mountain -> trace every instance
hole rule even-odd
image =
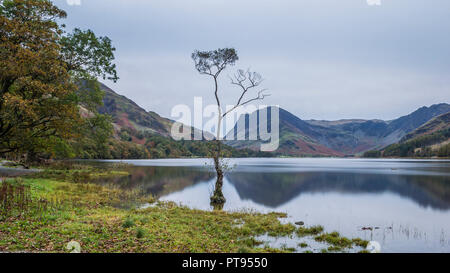
[[[279,155],[300,156],[341,156],[345,155],[341,153],[323,145],[316,139],[320,136],[315,129],[319,126],[312,125],[300,119],[286,110],[279,108],[280,143],[278,149],[275,153]],[[244,133],[242,132],[238,132],[238,127],[237,125],[227,134],[225,143],[238,149],[247,148],[254,150],[258,150],[260,147],[261,141],[251,141],[229,140],[232,139],[237,139],[236,135]],[[250,131],[259,129],[259,120],[260,110],[240,118],[244,118],[246,122],[245,131],[245,136],[247,137]],[[248,122],[253,119],[258,120],[256,128],[249,128]],[[270,116],[267,122],[270,123]],[[238,121],[238,124],[243,121]],[[266,111],[270,113],[270,110]]]
[[[173,123],[172,120],[160,117],[159,115],[153,112],[147,112],[133,101],[124,96],[118,94],[104,84],[101,84],[101,88],[104,93],[103,106],[99,108],[99,112],[103,114],[109,114],[113,119],[113,124],[116,130],[119,130],[123,128],[140,131],[147,131],[156,134],[168,137],[170,133],[170,129]]]
[[[113,137],[99,147],[94,141],[88,140],[74,144],[76,147],[76,157],[86,159],[137,159],[160,158],[197,157],[208,157],[214,149],[213,143],[204,141],[176,141],[171,138],[171,128],[175,121],[162,117],[154,112],[144,110],[134,102],[126,97],[118,94],[104,84],[100,84],[101,89],[104,93],[103,104],[98,110],[100,114],[106,114],[112,116],[112,125],[114,129]],[[269,156],[267,154],[245,149],[238,150],[225,145],[221,148],[227,157]],[[196,129],[191,127],[191,132]],[[89,115],[89,113],[83,113],[83,115]],[[204,132],[204,136],[210,133]]]
[[[384,148],[407,138],[412,138],[416,135],[425,134],[443,129],[448,123],[448,116],[442,114],[450,113],[450,105],[444,103],[418,109],[410,114],[391,121],[354,119],[330,121],[304,120],[279,107],[280,127],[280,144],[278,150],[271,154],[271,156],[279,155],[296,156],[336,156],[359,155],[370,150],[380,150]],[[204,141],[175,141],[169,136],[174,120],[162,117],[154,112],[144,110],[134,102],[126,97],[118,94],[105,85],[101,84],[101,88],[104,92],[103,106],[98,109],[100,113],[111,115],[113,119],[114,139],[110,144],[111,154],[97,155],[97,157],[110,158],[155,158],[174,157],[207,156],[212,149],[211,144]],[[230,156],[269,156],[269,154],[259,152],[261,141],[226,141],[224,148]],[[244,117],[246,121],[259,116],[259,110]],[[232,132],[228,133],[227,138],[239,134],[237,124]],[[247,124],[245,131],[247,136],[253,129],[249,129]],[[258,123],[256,129],[260,128]]]
[[[450,112],[447,112],[432,119],[403,137],[400,142],[390,145],[377,155],[379,156],[390,157],[450,157]]]
[[[450,112],[450,105],[445,103],[437,104],[428,107],[422,107],[414,112],[406,116],[402,117],[390,122],[388,125],[388,129],[387,133],[390,134],[401,131],[400,132],[404,134],[411,132],[419,127],[423,125],[435,117]]]
[[[301,156],[330,156],[359,155],[366,151],[376,149],[381,149],[389,145],[399,141],[408,134],[437,116],[450,112],[450,105],[443,103],[427,107],[423,107],[410,114],[391,121],[354,119],[333,121],[320,121],[314,120],[304,121],[280,107],[280,147],[275,153],[280,155]],[[243,148],[258,149],[261,141],[229,141],[228,144],[236,148]],[[259,111],[257,111],[240,119],[245,119],[246,123],[245,132],[247,136],[249,130],[247,121],[259,115]],[[237,126],[227,134],[227,138],[235,136],[244,132],[238,132]]]
[[[359,154],[365,151],[373,149],[380,149],[401,140],[406,134],[414,130],[433,118],[437,116],[450,111],[450,105],[444,103],[421,108],[410,114],[391,121],[375,120],[346,120],[327,122],[307,121],[311,124],[320,125],[327,130],[319,129],[321,136],[318,140],[323,144],[333,149],[350,155]]]
[[[432,119],[410,133],[407,134],[401,141],[401,142],[405,142],[409,140],[417,138],[423,136],[430,135],[436,132],[446,130],[450,128],[450,112],[446,113],[438,116]]]

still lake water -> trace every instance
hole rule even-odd
[[[328,232],[337,231],[346,236],[378,241],[382,247],[382,252],[450,252],[450,161],[440,160],[389,160],[345,159],[279,158],[254,158],[252,159],[226,159],[227,164],[230,168],[224,180],[225,210],[237,210],[248,209],[264,212],[274,211],[287,213],[289,222],[304,221],[307,226],[322,225]],[[163,200],[173,201],[194,208],[210,210],[209,199],[215,180],[211,161],[207,159],[166,159],[164,160],[139,160],[105,161],[101,162],[122,162],[131,164],[130,170],[131,176],[111,179],[103,182],[114,183],[126,188],[139,187]],[[364,229],[369,227],[373,230]]]

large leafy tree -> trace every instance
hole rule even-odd
[[[114,57],[111,42],[107,37],[98,37],[91,31],[76,30],[68,35],[57,21],[66,17],[66,13],[48,0],[2,0],[0,4],[0,155],[8,153],[26,154],[35,154],[39,152],[50,152],[56,143],[84,135],[88,129],[94,134],[98,131],[100,139],[107,136],[106,116],[98,115],[95,107],[101,103],[103,97],[96,78],[118,80],[113,62]],[[82,118],[79,105],[90,113]],[[103,125],[103,129],[96,127],[97,124]]]

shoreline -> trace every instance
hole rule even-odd
[[[70,169],[44,169],[39,173],[8,180],[12,184],[23,185],[30,190],[30,195],[35,198],[29,202],[30,209],[25,212],[21,212],[14,216],[14,210],[0,221],[0,229],[7,232],[0,232],[0,252],[66,252],[65,245],[72,240],[78,241],[82,246],[82,252],[240,252],[345,252],[349,251],[364,252],[368,242],[360,239],[350,239],[340,236],[337,232],[325,233],[323,227],[297,226],[291,223],[281,224],[280,219],[288,216],[283,213],[275,213],[208,211],[192,209],[169,202],[160,202],[139,192],[131,192],[112,187],[102,186],[86,182],[93,177],[127,175],[123,172],[98,170],[80,166]],[[292,236],[298,238],[299,248],[295,249],[284,246],[275,249],[269,243],[258,240],[263,234],[273,238]],[[307,249],[304,240],[313,240],[324,245],[322,249]],[[145,202],[155,204],[144,209],[137,209],[137,205]],[[37,200],[46,200],[46,209],[35,209],[41,206]]]

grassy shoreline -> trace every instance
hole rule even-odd
[[[298,227],[290,223],[282,224],[279,219],[288,216],[282,213],[274,213],[264,214],[252,212],[201,211],[180,206],[170,202],[160,202],[138,191],[126,191],[115,187],[98,185],[88,182],[93,178],[107,176],[128,175],[122,170],[99,170],[84,166],[68,167],[55,165],[38,173],[20,178],[6,180],[0,183],[0,200],[4,199],[9,191],[8,202],[3,202],[0,211],[0,252],[69,252],[66,248],[67,243],[73,240],[80,243],[82,252],[94,253],[99,252],[210,252],[214,253],[225,252],[292,252],[296,249],[274,248],[256,238],[262,235],[277,237],[289,236],[300,241],[308,236],[317,241],[326,243],[330,246],[321,250],[338,252],[356,248],[364,248],[368,242],[358,239],[352,240],[342,237],[337,233],[324,233],[322,227]],[[153,203],[148,207],[142,210],[138,204]]]

